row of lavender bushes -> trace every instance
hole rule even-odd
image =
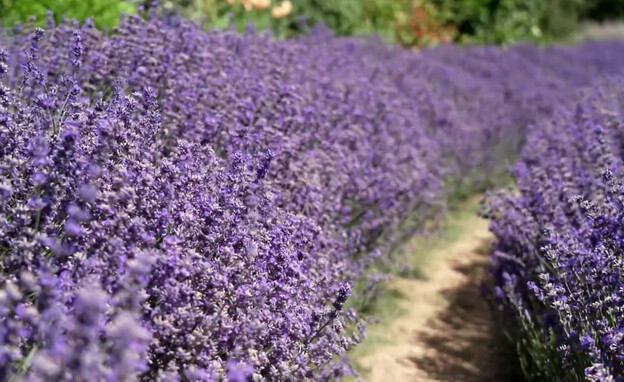
[[[298,40],[278,41],[260,33],[208,32],[178,17],[162,17],[153,9],[149,15],[130,16],[110,35],[101,34],[89,21],[85,25],[48,23],[46,30],[22,28],[0,34],[0,376],[5,379],[110,381],[289,380],[338,378],[354,373],[344,354],[362,338],[365,325],[354,310],[344,308],[354,280],[368,276],[372,264],[392,258],[395,245],[443,213],[447,200],[446,181],[504,167],[504,158],[518,149],[528,123],[545,117],[576,88],[587,85],[595,76],[619,73],[624,51],[621,43],[596,43],[576,48],[442,48],[417,54],[372,41],[337,38],[321,28]],[[486,181],[474,176],[474,188]]]
[[[624,246],[624,124],[624,83],[619,77],[600,81],[582,92],[577,101],[556,111],[553,117],[536,124],[529,134],[526,149],[514,171],[518,192],[492,194],[487,214],[492,220],[491,227],[498,239],[493,257],[495,282],[494,299],[497,309],[519,346],[519,350],[526,373],[536,381],[624,381],[624,263],[622,257]]]

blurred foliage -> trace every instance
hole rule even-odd
[[[397,11],[406,0],[297,0],[181,0],[169,0],[164,2],[165,8],[178,9],[186,16],[199,21],[204,20],[208,26],[220,28],[228,26],[231,22],[240,30],[244,30],[249,24],[253,24],[260,29],[270,28],[284,37],[291,37],[307,29],[307,27],[321,23],[325,23],[339,35],[350,35],[372,33],[380,34],[393,41],[394,29],[392,25]],[[287,8],[284,4],[290,4],[291,12],[276,13],[275,9]]]
[[[578,21],[580,13],[588,0],[430,0],[437,6],[441,13],[443,22],[456,27],[461,41],[466,42],[489,43],[510,43],[516,41],[538,41],[551,40],[565,35],[573,31]]]
[[[585,8],[583,16],[584,18],[598,21],[604,21],[624,18],[624,0],[587,0],[587,5]]]
[[[410,46],[429,46],[448,41],[468,43],[488,43],[505,44],[517,41],[532,41],[536,42],[557,40],[573,32],[581,17],[601,17],[619,12],[624,14],[624,0],[290,0],[286,0],[291,6],[288,14],[275,17],[274,9],[282,6],[285,1],[277,0],[168,0],[164,4],[172,9],[180,9],[188,17],[205,20],[208,26],[224,27],[229,24],[231,15],[233,24],[242,30],[249,24],[255,24],[259,29],[270,28],[284,38],[296,35],[310,25],[325,23],[339,35],[379,34],[388,41]]]
[[[303,32],[313,25],[324,23],[339,35],[360,35],[375,34],[380,35],[388,41],[408,46],[429,46],[452,41],[466,43],[488,43],[505,44],[517,41],[532,41],[537,42],[557,40],[571,33],[577,26],[579,19],[584,18],[601,21],[624,16],[624,0],[165,0],[160,2],[164,9],[181,13],[212,28],[225,28],[232,24],[240,30],[244,30],[251,23],[259,29],[270,29],[278,36],[288,38]],[[43,24],[48,9],[53,11],[57,22],[65,15],[82,21],[93,16],[99,29],[117,25],[121,12],[136,12],[137,5],[150,6],[153,0],[0,0],[0,19],[5,27],[28,21],[29,16],[36,16],[39,24]]]
[[[249,23],[260,29],[270,28],[282,37],[291,37],[300,33],[317,24],[325,24],[337,34],[343,36],[376,34],[393,43],[397,42],[407,45],[431,45],[452,39],[453,28],[443,26],[436,16],[437,12],[434,5],[425,1],[402,0],[244,0],[169,0],[164,2],[164,7],[173,10],[180,10],[182,14],[198,21],[204,21],[208,26],[220,28],[228,26],[232,22],[240,30],[245,29]],[[290,11],[285,13],[275,12],[283,7],[288,2]],[[144,5],[150,6],[147,0]]]
[[[129,1],[115,0],[0,0],[0,18],[3,26],[12,26],[28,22],[29,18],[34,16],[38,25],[44,25],[49,10],[53,11],[56,22],[60,22],[64,16],[82,21],[88,18],[93,17],[97,27],[102,29],[115,26],[119,23],[120,15],[125,12],[127,13],[136,12],[136,6]]]

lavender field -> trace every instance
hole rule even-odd
[[[362,379],[349,356],[366,337],[366,327],[375,319],[362,311],[392,275],[411,271],[405,242],[435,231],[462,197],[488,192],[482,211],[494,236],[482,305],[516,345],[515,357],[529,381],[624,381],[624,65],[624,41],[602,41],[570,47],[528,45],[467,47],[448,45],[416,52],[389,45],[380,40],[338,37],[321,27],[292,40],[277,40],[266,32],[209,31],[180,17],[164,15],[155,7],[148,13],[126,16],[115,30],[104,34],[90,22],[47,23],[44,29],[26,26],[0,32],[0,381],[282,381]]]

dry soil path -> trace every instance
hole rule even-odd
[[[433,249],[422,266],[422,279],[395,277],[388,287],[401,297],[396,308],[402,312],[388,324],[382,324],[370,327],[370,336],[375,338],[374,345],[369,345],[366,353],[356,358],[365,381],[377,382],[426,381],[478,382],[511,381],[509,362],[494,334],[488,306],[481,296],[481,285],[487,274],[488,254],[492,238],[488,230],[488,223],[471,212],[457,219],[453,224],[458,225],[455,237]]]

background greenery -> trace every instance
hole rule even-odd
[[[271,28],[286,37],[299,33],[306,26],[324,22],[339,35],[379,34],[391,42],[396,42],[409,46],[422,46],[433,45],[450,40],[465,43],[487,43],[504,44],[519,41],[548,42],[561,40],[574,32],[582,20],[602,21],[624,18],[624,0],[292,0],[293,12],[288,18],[277,20],[271,17],[270,9],[246,11],[239,0],[232,7],[224,0],[168,0],[169,7],[183,9],[187,16],[197,19],[204,17],[208,25],[222,27],[228,24],[228,14],[232,13],[234,24],[241,29],[251,22],[261,28]]]
[[[589,19],[603,21],[624,18],[624,0],[588,0],[584,12],[583,17]]]
[[[89,17],[93,17],[97,27],[102,29],[114,26],[118,23],[120,16],[123,12],[136,12],[136,5],[128,1],[114,0],[0,0],[0,18],[3,26],[12,26],[25,23],[32,16],[36,16],[38,25],[44,25],[48,10],[54,11],[54,15],[57,22],[61,21],[63,15],[83,21]]]
[[[165,0],[160,2],[165,10],[179,12],[186,16],[205,23],[207,27],[225,28],[232,23],[241,30],[251,23],[262,29],[269,28],[282,37],[291,37],[318,23],[325,23],[339,35],[379,34],[392,43],[400,43],[407,46],[425,46],[452,41],[464,43],[491,43],[504,44],[519,41],[547,42],[564,38],[574,32],[581,20],[605,21],[624,18],[624,0],[292,0],[292,12],[285,17],[274,17],[273,9],[281,5],[281,0],[265,1],[264,6],[250,7],[254,0]],[[64,15],[82,20],[93,16],[98,27],[103,28],[115,26],[122,12],[135,12],[138,5],[149,7],[152,0],[0,0],[0,19],[5,27],[26,22],[31,15],[35,15],[42,24],[48,9],[53,10],[58,22]]]

